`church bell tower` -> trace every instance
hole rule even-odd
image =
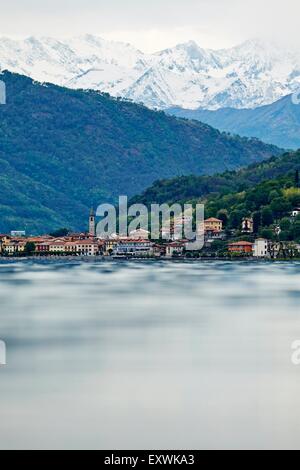
[[[95,214],[94,209],[91,209],[89,219],[89,235],[95,237],[96,233],[96,227]]]

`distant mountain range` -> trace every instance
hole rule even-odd
[[[141,192],[157,179],[190,174],[210,174],[247,165],[282,153],[279,148],[251,139],[227,136],[205,124],[180,120],[161,112],[154,112],[143,106],[127,102],[93,91],[78,91],[49,84],[42,85],[26,77],[6,72],[0,76],[7,86],[7,104],[0,107],[0,232],[15,229],[25,229],[29,232],[42,232],[65,226],[75,229],[84,229],[89,206],[116,200],[118,195],[133,195]]]
[[[200,109],[196,110],[192,110],[177,108],[170,108],[168,112],[178,117],[183,117],[189,119],[195,119],[208,124],[223,131],[250,137],[257,137],[265,142],[289,149],[300,149],[300,105],[294,104],[291,94],[272,104],[252,109],[240,109],[226,108],[213,111]]]
[[[300,88],[300,56],[299,51],[286,50],[275,45],[257,40],[248,41],[236,47],[216,51],[202,48],[192,41],[154,54],[145,54],[128,44],[103,40],[99,36],[86,35],[66,40],[62,40],[46,37],[31,37],[24,40],[0,39],[0,68],[25,75],[42,82],[49,82],[66,87],[98,90],[143,103],[148,107],[164,109],[175,106],[190,109],[203,108],[213,110],[226,107],[237,108],[253,108],[274,102]]]

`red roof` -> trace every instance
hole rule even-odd
[[[203,222],[214,222],[223,223],[223,221],[219,219],[215,218],[211,218],[207,219]]]
[[[232,243],[227,246],[253,246],[253,243],[244,241],[240,241],[238,242]]]

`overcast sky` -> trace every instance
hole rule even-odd
[[[144,51],[151,52],[192,39],[204,47],[219,48],[231,46],[249,38],[266,36],[278,41],[293,44],[300,49],[300,36],[298,32],[300,25],[300,0],[140,0],[0,0],[0,35],[19,37],[34,35],[46,35],[63,37],[87,33],[97,34],[105,38],[130,42]]]

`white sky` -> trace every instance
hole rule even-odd
[[[47,35],[57,37],[70,36],[87,33],[97,34],[105,38],[129,42],[146,52],[151,52],[193,39],[202,47],[220,48],[231,46],[250,38],[259,37],[267,37],[279,42],[286,42],[300,49],[300,35],[298,31],[300,24],[300,0],[294,0],[129,0],[0,0],[0,36],[23,37],[33,35]]]

